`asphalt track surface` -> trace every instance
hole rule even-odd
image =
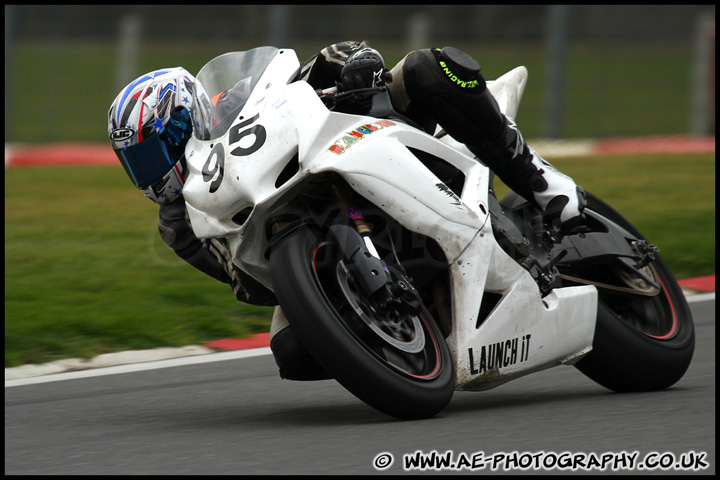
[[[451,463],[483,468],[458,470],[446,468],[443,473],[501,474],[506,473],[585,474],[585,470],[561,470],[561,459],[574,458],[578,466],[604,463],[606,470],[594,468],[587,473],[715,474],[715,294],[705,294],[691,301],[697,337],[694,359],[686,375],[670,390],[639,394],[616,394],[597,386],[572,367],[562,366],[531,375],[486,392],[457,392],[448,408],[432,419],[410,422],[396,421],[364,405],[335,382],[293,382],[281,380],[270,355],[107,375],[95,368],[94,376],[5,388],[5,474],[170,475],[330,474],[421,473],[405,469],[406,455],[450,452]],[[684,460],[706,468],[696,470],[638,468],[663,462],[677,464]],[[376,470],[374,463],[388,465],[388,454],[394,458],[388,469]],[[556,468],[531,470],[543,462]],[[201,356],[221,358],[231,352]],[[245,352],[265,353],[263,348]]]
[[[571,367],[559,367],[525,377],[487,392],[457,392],[448,408],[431,420],[400,423],[367,407],[333,381],[303,383],[280,380],[267,348],[50,375],[9,381],[6,368],[5,423],[5,474],[155,474],[240,475],[263,474],[328,474],[419,473],[405,467],[405,457],[418,453],[447,455],[456,468],[433,470],[448,473],[592,473],[715,474],[715,301],[712,293],[710,300],[692,301],[697,337],[695,357],[686,376],[667,391],[641,394],[615,394],[596,385]],[[552,148],[555,156],[642,152],[651,147],[666,151],[715,151],[714,138],[671,138],[663,142],[652,138],[537,145],[537,149]],[[5,168],[12,166],[117,163],[105,145],[66,145],[5,148]],[[701,291],[714,291],[714,276],[687,280]],[[700,470],[673,468],[684,461],[701,466]],[[569,470],[561,460],[572,458],[578,468]],[[237,348],[236,339],[228,339],[230,349]],[[557,467],[534,470],[543,463]]]

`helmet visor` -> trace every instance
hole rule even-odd
[[[135,145],[115,150],[115,152],[128,175],[138,189],[144,189],[161,180],[172,168],[182,156],[191,128],[189,124],[189,112],[183,108],[178,108],[171,116],[170,122],[156,134]],[[183,128],[179,128],[181,124]]]
[[[166,144],[160,137],[160,135],[155,135],[150,138],[138,144],[121,149],[115,150],[115,152],[127,173],[137,188],[144,189],[158,181],[168,172],[177,161],[169,152]]]

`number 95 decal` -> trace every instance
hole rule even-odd
[[[229,131],[229,141],[230,147],[238,143],[249,135],[254,135],[254,140],[252,144],[248,146],[238,146],[229,152],[234,156],[245,156],[253,154],[263,146],[267,137],[266,129],[261,124],[254,124],[259,118],[259,114],[254,115],[256,116],[232,126]],[[203,167],[202,172],[203,180],[211,183],[209,193],[215,193],[223,181],[224,173],[224,169],[225,151],[222,143],[219,143],[214,146]]]

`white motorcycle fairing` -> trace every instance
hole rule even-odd
[[[311,177],[331,171],[343,178],[352,189],[409,230],[430,237],[441,246],[450,265],[452,305],[452,331],[447,340],[455,362],[457,390],[480,390],[493,387],[523,375],[560,364],[572,364],[591,350],[597,310],[597,290],[592,286],[557,288],[543,298],[532,276],[501,249],[493,236],[488,205],[489,169],[474,159],[464,147],[447,136],[440,140],[399,121],[333,112],[327,109],[311,86],[303,81],[290,83],[300,65],[293,50],[279,49],[257,80],[249,97],[229,129],[217,138],[203,140],[193,137],[185,148],[189,175],[183,191],[192,227],[198,238],[225,237],[235,265],[272,290],[267,252],[269,243],[265,230],[267,219],[282,212]],[[527,73],[523,66],[488,84],[504,111],[515,116]],[[442,158],[466,174],[461,196],[454,195],[407,147]],[[485,291],[502,297],[478,327],[478,316]]]

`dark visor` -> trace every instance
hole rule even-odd
[[[158,133],[133,146],[115,150],[116,154],[127,173],[137,188],[144,189],[161,180],[172,168],[183,155],[185,144],[189,136],[189,113],[186,109],[182,108],[172,113],[171,120]],[[179,145],[175,147],[170,139],[178,140]],[[178,128],[181,124],[185,128]]]
[[[137,188],[144,189],[158,181],[167,173],[171,170],[172,166],[176,163],[177,159],[173,159],[169,152],[165,143],[161,139],[159,133],[138,144],[115,151],[123,166]]]

